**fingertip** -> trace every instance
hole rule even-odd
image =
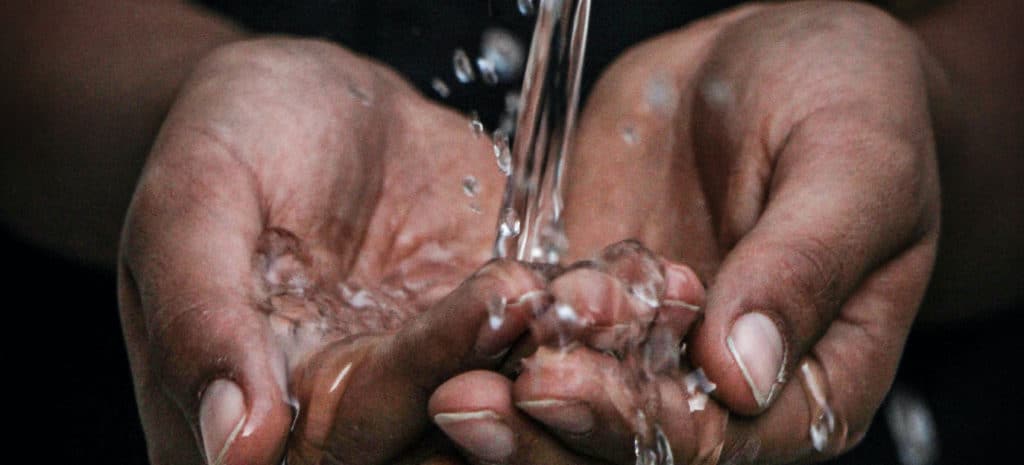
[[[476,342],[475,349],[481,356],[492,359],[502,358],[526,329],[530,321],[540,314],[550,305],[552,300],[551,295],[544,290],[531,290],[509,301],[504,296],[492,295],[486,304],[488,314],[486,324],[481,325]]]
[[[494,372],[478,370],[465,373],[455,377],[438,387],[433,394],[428,404],[428,412],[434,422],[447,436],[473,456],[488,462],[502,463],[515,453],[515,435],[508,423],[508,418],[513,414],[509,396],[510,381]]]
[[[432,418],[439,414],[461,411],[490,410],[501,411],[507,411],[511,405],[511,381],[498,373],[486,370],[474,370],[456,376],[442,384],[432,393],[428,403],[428,413]]]
[[[203,452],[209,465],[261,464],[273,465],[281,459],[293,417],[291,408],[285,403],[275,384],[256,385],[240,380],[220,378],[208,383],[201,396],[198,415],[199,429]]]
[[[694,366],[703,368],[711,380],[718,384],[719,388],[715,391],[714,396],[735,412],[745,415],[755,415],[770,407],[784,382],[787,354],[786,344],[777,321],[763,312],[753,311],[742,314],[730,323],[713,321],[699,327],[690,354]]]
[[[781,384],[785,358],[783,339],[775,322],[763,313],[751,312],[743,315],[734,322],[726,339],[726,343],[735,363],[739,369],[759,410],[766,409],[774,398],[777,387]]]
[[[215,465],[224,464],[227,453],[231,448],[245,424],[248,413],[246,408],[244,395],[238,385],[231,381],[222,379],[218,379],[208,386],[202,396],[199,416],[200,430],[203,443],[203,449],[208,464]]]
[[[705,299],[705,293],[704,286],[695,272],[688,266],[666,260],[662,260],[665,272],[665,288],[663,301],[668,301],[681,302],[695,307],[699,310],[704,305]]]

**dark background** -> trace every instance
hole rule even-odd
[[[14,362],[8,374],[10,423],[16,431],[14,449],[32,454],[31,463],[101,463],[146,464],[144,441],[134,403],[130,373],[118,320],[114,272],[67,259],[38,248],[0,227],[0,257],[5,258],[7,307],[11,318],[6,359]],[[404,73],[428,95],[433,95],[428,82],[438,76],[448,82],[453,94],[444,102],[464,111],[478,110],[491,128],[502,108],[505,91],[518,89],[518,82],[492,88],[480,84],[458,85],[451,73],[451,52],[459,46],[476,57],[481,30],[496,25],[509,29],[528,42],[532,21],[517,15],[513,2],[470,0],[443,2],[361,1],[266,2],[237,2],[214,0],[207,3],[258,32],[282,32],[326,37],[387,62]],[[902,388],[919,394],[935,417],[941,450],[939,464],[973,464],[1016,455],[1017,417],[1024,409],[1010,371],[1019,365],[1022,318],[1019,305],[986,318],[956,325],[917,327],[911,335],[896,382]],[[595,1],[584,87],[589,88],[600,70],[628,46],[661,31],[674,28],[723,6],[721,2],[693,1],[608,1]],[[884,417],[880,413],[864,443],[836,462],[850,464],[899,464]],[[985,296],[978,296],[979,309],[984,308]]]

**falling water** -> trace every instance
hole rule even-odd
[[[535,9],[537,16],[520,96],[516,135],[510,153],[510,163],[503,163],[507,149],[506,135],[496,130],[494,145],[499,165],[508,178],[499,216],[494,251],[496,257],[511,257],[525,261],[558,264],[568,247],[563,221],[563,175],[570,153],[580,98],[580,86],[591,4],[590,0],[541,0]],[[652,351],[654,335],[641,334],[625,359],[636,361],[628,369],[633,379],[623,381],[634,388],[637,399],[635,451],[637,465],[670,465],[674,463],[670,446],[655,419],[661,401],[650,370],[651,358]],[[525,15],[534,12],[534,2],[519,1],[520,9]],[[559,316],[572,317],[571,307],[555,305]],[[641,286],[635,293],[640,298],[657,299]],[[573,346],[567,341],[562,341],[563,348]],[[672,352],[678,356],[678,348],[672,347]]]
[[[521,93],[516,136],[511,152],[511,164],[494,251],[496,256],[539,262],[557,263],[567,247],[562,220],[562,176],[571,148],[571,136],[575,126],[590,10],[590,0],[541,0],[536,12],[537,16]],[[501,233],[513,229],[501,227],[510,216],[522,222],[517,234],[510,236]]]

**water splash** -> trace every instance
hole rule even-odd
[[[468,175],[463,178],[462,183],[462,188],[464,193],[469,197],[475,197],[479,193],[480,187],[479,182],[475,176]]]

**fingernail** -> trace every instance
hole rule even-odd
[[[244,425],[246,417],[245,403],[244,396],[240,388],[233,382],[225,380],[216,380],[207,387],[201,400],[199,418],[200,428],[204,449],[208,464],[213,465],[223,464],[228,451]]]
[[[553,399],[541,399],[537,400],[518,402],[516,406],[544,424],[556,429],[575,434],[582,434],[591,431],[594,426],[594,417],[589,407],[582,402]]]
[[[444,431],[446,435],[472,455],[483,461],[503,463],[512,455],[514,449],[514,434],[501,420],[495,412],[487,410],[470,412],[444,413],[434,415],[434,422]]]
[[[727,339],[728,348],[737,362],[759,408],[768,407],[780,378],[784,360],[784,351],[782,337],[773,321],[764,314],[753,312],[742,316],[735,322]]]

